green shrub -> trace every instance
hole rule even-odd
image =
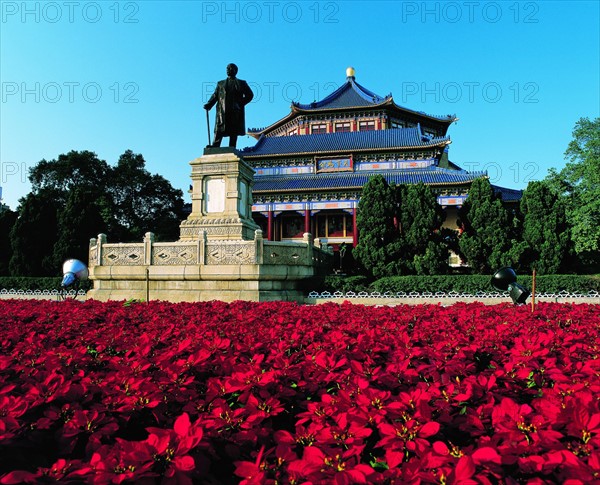
[[[333,276],[327,277],[323,291],[347,293],[349,290],[357,293],[361,291],[385,293],[414,292],[420,293],[453,292],[474,294],[480,291],[489,292],[495,291],[490,283],[491,275],[438,275],[434,276],[402,276],[382,278],[373,282],[367,287],[368,280],[364,277],[349,277]],[[600,291],[600,276],[576,275],[544,275],[536,277],[536,293],[557,293],[563,291],[585,293],[592,291]],[[518,283],[531,290],[532,286],[532,276],[523,275],[518,277]]]
[[[536,293],[558,293],[562,291],[585,293],[592,291],[596,291],[600,292],[600,277],[591,275],[541,275],[536,278]],[[525,286],[526,288],[531,289],[532,285],[532,280],[531,276],[524,276],[523,278],[519,278],[518,282]]]
[[[479,291],[492,291],[490,284],[490,277],[485,275],[434,275],[432,276],[403,276],[383,278],[374,282],[371,286],[372,290],[382,293],[388,292],[392,293],[405,292],[405,293],[416,292],[420,293],[429,292],[433,293],[440,292],[444,292],[475,293]]]
[[[21,290],[25,291],[30,290],[34,291],[38,290],[42,291],[47,290],[56,290],[60,289],[62,277],[0,277],[0,289],[13,290]],[[92,288],[93,284],[90,280],[82,282],[79,288],[87,291]]]
[[[355,276],[344,276],[332,275],[326,277],[323,283],[321,291],[328,291],[332,293],[339,291],[345,294],[346,293],[351,291],[357,293],[363,291],[370,291],[368,287],[370,282],[369,278],[361,275]]]

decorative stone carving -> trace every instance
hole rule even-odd
[[[210,237],[217,236],[227,236],[228,239],[233,239],[233,236],[237,236],[236,239],[242,239],[243,234],[244,236],[247,232],[243,232],[241,224],[236,226],[221,225],[217,226],[202,226],[200,225],[196,227],[182,227],[180,230],[180,235],[182,240],[188,240],[197,239],[198,235],[203,231]],[[246,236],[243,239],[248,239]]]
[[[306,247],[303,245],[295,244],[291,247],[280,245],[275,246],[270,244],[265,244],[264,264],[273,264],[298,265],[303,265],[307,264],[306,257]]]
[[[238,218],[202,218],[198,219],[189,219],[181,223],[180,227],[192,226],[194,227],[210,225],[224,225],[241,224],[243,223],[242,219]]]
[[[93,238],[94,244],[90,244],[89,253],[89,262],[88,266],[91,267],[96,265],[98,250],[98,249],[95,238],[94,240]]]
[[[187,244],[175,244],[171,245],[154,245],[152,253],[152,265],[182,265],[199,264],[198,257],[198,249],[197,245]]]
[[[119,245],[121,244],[107,244],[103,246],[103,252],[101,262],[102,265],[107,265],[112,266],[121,265],[130,266],[144,264],[144,248],[143,244],[134,245],[128,244]]]
[[[227,265],[232,264],[255,264],[256,261],[255,246],[253,241],[235,243],[231,244],[227,240],[218,244],[208,244],[206,254],[206,264],[213,264],[218,265],[223,264]]]

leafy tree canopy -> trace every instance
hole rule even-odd
[[[513,246],[512,235],[512,217],[503,206],[500,196],[496,194],[487,178],[480,178],[474,180],[469,190],[467,199],[459,212],[459,217],[463,227],[463,232],[459,240],[459,245],[461,252],[466,258],[469,265],[478,272],[489,273],[502,266],[512,265],[513,259],[511,252]]]
[[[145,169],[145,161],[142,155],[134,154],[130,149],[119,157],[118,163],[110,175],[110,183],[108,190],[112,200],[111,214],[112,222],[118,240],[122,241],[126,240],[137,241],[141,240],[146,232],[153,231],[159,240],[177,239],[179,232],[179,224],[183,216],[183,192],[172,187],[169,181],[157,174],[153,175]]]
[[[357,224],[359,235],[358,245],[353,252],[354,257],[376,278],[406,274],[439,274],[448,272],[448,248],[440,235],[439,230],[444,218],[443,211],[430,187],[422,184],[390,186],[382,175],[378,175],[371,178],[363,188],[358,207]]]
[[[62,154],[56,159],[48,161],[44,159],[30,169],[29,177],[32,187],[32,192],[37,194],[43,190],[50,190],[63,201],[66,200],[68,192],[75,189],[84,190],[94,193],[103,193],[109,180],[110,168],[106,161],[99,159],[95,153],[88,151],[71,151],[66,154]]]
[[[393,191],[383,176],[375,175],[365,185],[358,205],[357,222],[357,227],[359,235],[359,242],[353,251],[353,255],[365,269],[377,278],[388,275],[389,265],[393,265],[398,258],[397,249],[395,245],[397,232],[394,226],[394,220],[396,213],[394,195]]]
[[[564,204],[557,194],[552,190],[547,182],[536,181],[529,183],[523,195],[520,206],[523,217],[523,240],[525,244],[522,259],[524,266],[531,270],[535,268],[539,274],[557,274],[565,267],[569,253],[570,235]]]
[[[112,167],[89,151],[72,151],[53,160],[43,160],[30,170],[31,193],[20,201],[18,220],[13,225],[10,236],[12,252],[10,267],[11,274],[18,276],[30,275],[39,276],[56,274],[63,259],[71,257],[87,260],[87,252],[90,238],[105,231],[113,241],[140,241],[146,231],[154,231],[158,240],[176,239],[179,231],[179,224],[183,216],[183,194],[160,175],[153,175],[146,170],[143,157],[128,150],[120,158],[116,166]]]
[[[576,124],[573,131],[573,139],[569,144],[564,155],[568,161],[565,167],[559,172],[551,168],[547,180],[551,185],[564,199],[566,205],[567,215],[572,227],[572,239],[576,253],[583,259],[593,261],[597,264],[600,260],[600,117],[593,120],[586,118],[581,118]]]
[[[17,219],[17,212],[12,211],[6,206],[0,206],[0,276],[9,276],[9,264],[12,251],[10,243],[10,237],[9,237],[11,230]]]
[[[399,236],[404,256],[401,274],[442,274],[448,272],[448,260],[449,254],[447,246],[441,237],[439,230],[445,218],[444,212],[431,188],[423,183],[398,186],[396,191],[399,225]]]
[[[59,272],[53,265],[52,255],[55,242],[56,243],[58,230],[57,225],[57,207],[55,203],[56,191],[41,188],[36,194],[32,192],[20,200],[19,216],[12,227],[10,237],[12,252],[9,267],[12,276],[53,276]]]

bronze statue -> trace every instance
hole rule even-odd
[[[235,78],[238,71],[237,65],[231,63],[226,66],[227,79],[218,82],[214,92],[203,108],[209,111],[217,103],[215,129],[214,127],[215,138],[213,143],[208,146],[214,147],[220,147],[223,136],[229,136],[229,147],[235,147],[238,135],[243,135],[246,133],[245,124],[245,105],[249,103],[253,98],[253,93],[246,81]]]

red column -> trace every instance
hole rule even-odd
[[[273,239],[273,211],[269,210],[271,211],[268,211],[268,225],[267,236],[267,240],[272,241]]]
[[[358,243],[358,232],[356,220],[357,212],[357,208],[355,207],[354,206],[352,214],[353,226],[353,247],[356,247]]]
[[[310,210],[306,209],[305,211],[304,224],[304,231],[305,233],[309,233],[311,232],[310,227]]]

